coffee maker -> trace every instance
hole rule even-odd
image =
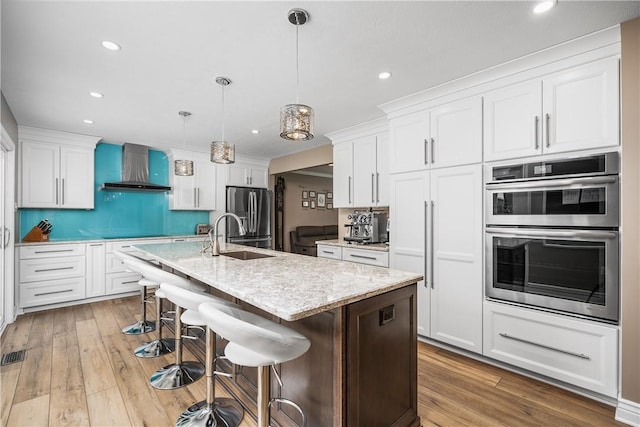
[[[383,212],[373,212],[371,209],[367,211],[356,211],[348,216],[350,223],[344,225],[349,228],[349,235],[344,237],[344,240],[350,243],[364,244],[381,243],[385,243],[388,241],[387,226],[387,214]]]

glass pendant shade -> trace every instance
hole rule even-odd
[[[178,176],[193,176],[193,161],[189,160],[174,160],[174,174]]]
[[[298,104],[289,104],[282,107],[280,115],[280,137],[287,140],[296,141],[306,141],[310,140],[314,137],[313,133],[314,121],[314,112],[312,108],[306,105]]]
[[[211,161],[215,163],[224,164],[230,164],[235,163],[235,146],[225,141],[213,141],[211,144]]]

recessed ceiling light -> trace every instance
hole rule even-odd
[[[251,130],[251,133],[254,134],[259,134],[260,132],[259,130],[255,129]]]
[[[95,98],[103,98],[104,95],[102,93],[96,92],[90,92],[89,95]]]
[[[537,3],[533,10],[533,12],[537,14],[541,14],[546,12],[553,8],[557,3],[557,1],[555,0],[544,0],[546,1],[541,1]]]
[[[104,48],[113,51],[117,51],[121,49],[121,46],[114,42],[107,40],[105,40],[101,42],[101,43]]]
[[[93,120],[85,119],[82,121],[86,124],[90,125],[94,124],[94,121]]]
[[[387,79],[391,77],[391,73],[387,71],[386,71],[378,74],[378,78],[382,80],[383,80]]]

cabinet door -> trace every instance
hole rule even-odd
[[[431,192],[432,206],[430,230],[432,241],[431,261],[432,265],[431,296],[431,338],[477,353],[482,353],[482,174],[482,164],[435,170],[431,172]]]
[[[353,206],[353,162],[352,143],[347,142],[334,145],[333,150],[333,160],[334,164],[333,179],[333,185],[334,207],[338,208],[349,207]]]
[[[105,243],[88,243],[86,250],[86,298],[96,297],[105,295],[106,261]]]
[[[427,140],[429,133],[429,117],[427,112],[421,112],[397,118],[390,121],[390,165],[389,172],[394,173],[416,171],[426,169],[428,161]]]
[[[437,107],[430,112],[430,135],[428,159],[432,167],[444,167],[478,163],[482,162],[482,105],[480,96]]]
[[[20,207],[54,208],[59,206],[59,169],[60,165],[59,146],[52,144],[21,141],[21,182]],[[93,183],[93,176],[90,181]]]
[[[376,196],[375,192],[376,188],[377,173],[376,166],[377,148],[376,135],[356,139],[353,143],[353,206],[360,207],[370,207],[376,205]],[[335,168],[335,159],[334,161],[334,170]]]
[[[555,74],[543,80],[544,124],[545,145],[543,150],[547,153],[554,153],[619,145],[619,68],[617,59],[588,64]]]
[[[232,186],[248,186],[247,169],[241,164],[236,163],[232,165],[227,166],[227,185]]]
[[[195,164],[195,175],[196,179],[195,188],[195,209],[198,210],[211,211],[216,209],[216,166],[208,161],[197,161]]]
[[[72,209],[94,209],[94,150],[84,148],[60,146],[60,207]]]
[[[484,96],[484,161],[490,161],[528,156],[541,154],[542,98],[542,82],[537,80],[512,86],[494,91]]]
[[[389,206],[389,172],[388,168],[389,162],[389,136],[388,132],[386,132],[377,136],[377,144],[376,148],[377,152],[376,161],[376,206]]]
[[[170,180],[172,189],[170,200],[170,209],[175,210],[194,210],[196,207],[196,176],[177,176],[173,175]]]
[[[425,235],[426,201],[428,200],[429,186],[428,171],[390,175],[390,203],[389,207],[390,229],[389,237],[390,247],[390,268],[425,275]],[[426,282],[423,280],[418,283],[417,318],[417,327],[419,335],[428,336],[430,327],[429,311],[429,290],[426,286]]]
[[[264,188],[268,188],[268,170],[266,167],[254,166],[250,166],[247,174],[249,178],[249,184],[251,187]]]

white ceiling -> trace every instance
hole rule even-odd
[[[183,143],[183,123],[177,112],[184,109],[193,113],[187,124],[187,148],[206,152],[210,141],[221,138],[221,88],[213,82],[216,76],[227,76],[234,82],[225,89],[226,109],[226,139],[236,144],[238,154],[273,158],[329,143],[325,134],[383,116],[377,105],[639,16],[640,1],[561,1],[548,15],[533,15],[531,1],[375,1],[278,2],[266,1],[139,1],[45,1],[1,0],[1,89],[19,124],[99,136],[108,142],[133,142],[159,148],[180,148]],[[282,105],[295,102],[295,26],[287,21],[287,11],[294,6],[307,9],[311,20],[299,29],[300,55],[300,101],[315,108],[316,136],[311,142],[293,143],[278,138],[279,110]],[[99,42],[107,39],[123,45],[120,52],[103,50]],[[376,75],[384,69],[393,72],[391,80],[379,81]],[[103,99],[90,98],[89,91],[103,92]],[[95,125],[84,125],[83,119],[94,119]],[[252,128],[261,130],[258,135],[251,134]]]

